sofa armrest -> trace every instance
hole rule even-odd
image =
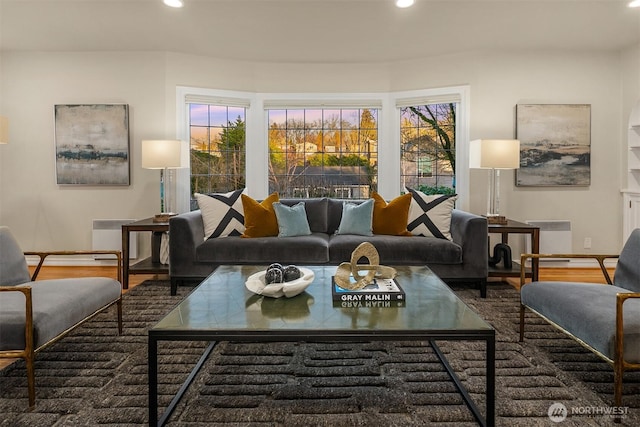
[[[195,210],[171,217],[169,221],[169,268],[171,276],[188,276],[196,260],[196,248],[204,242],[204,225],[200,210]]]
[[[482,278],[486,278],[488,274],[488,230],[486,218],[472,213],[456,209],[452,209],[451,232],[453,241],[462,247],[464,268],[468,272],[473,272],[473,277]]]

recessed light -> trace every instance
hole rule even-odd
[[[396,4],[397,7],[402,8],[406,8],[412,6],[415,2],[415,0],[396,0],[395,4]]]
[[[168,6],[176,8],[180,8],[184,6],[184,4],[182,0],[163,0],[164,4]]]
[[[633,0],[627,5],[632,8],[640,7],[640,0]]]

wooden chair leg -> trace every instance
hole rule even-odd
[[[624,369],[623,362],[615,359],[614,364],[614,406],[618,408],[622,407],[623,381]],[[613,422],[620,423],[621,421],[620,415],[616,415]]]
[[[28,399],[30,408],[35,408],[35,369],[34,365],[35,361],[35,355],[32,353],[26,355],[25,358],[26,369],[28,386]]]

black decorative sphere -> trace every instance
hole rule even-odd
[[[276,268],[282,271],[284,271],[284,268],[282,264],[278,263],[271,263],[267,268],[267,270],[271,269]]]
[[[265,283],[267,284],[278,283],[283,283],[284,281],[284,275],[282,270],[276,267],[277,268],[268,268],[265,273]]]
[[[290,265],[285,268],[284,269],[284,280],[285,282],[289,282],[297,279],[301,277],[301,272],[298,267],[294,265]]]

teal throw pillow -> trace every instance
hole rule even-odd
[[[290,237],[306,235],[310,235],[311,233],[306,214],[305,204],[304,202],[300,202],[295,205],[290,207],[279,202],[274,202],[273,206],[276,216],[279,232],[278,237]]]
[[[372,226],[374,202],[373,199],[369,199],[360,204],[357,204],[349,202],[344,202],[341,221],[336,234],[346,234],[370,236],[373,236]]]

